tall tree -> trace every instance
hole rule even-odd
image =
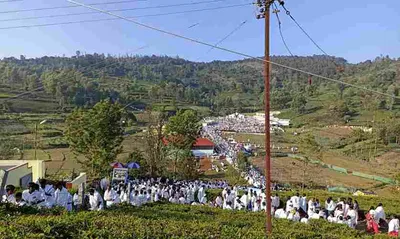
[[[200,125],[198,121],[197,113],[192,110],[180,110],[176,115],[171,117],[166,125],[166,130],[167,136],[166,138],[169,143],[170,154],[173,161],[174,173],[178,173],[177,170],[177,163],[183,157],[180,157],[182,151],[186,151],[190,150],[192,146],[195,142],[198,135],[199,135]]]
[[[122,151],[123,132],[124,132],[121,119],[123,114],[121,105],[117,103],[113,103],[109,101],[101,101],[95,105],[92,109],[85,111],[81,109],[74,110],[68,117],[66,121],[67,126],[66,137],[70,145],[70,147],[74,153],[85,155],[86,160],[79,161],[92,177],[106,176],[110,171],[109,164],[116,160],[117,155]]]

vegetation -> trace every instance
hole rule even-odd
[[[124,130],[121,124],[122,110],[121,106],[117,103],[113,103],[110,101],[101,101],[95,105],[92,109],[85,111],[82,109],[78,109],[72,112],[68,117],[66,121],[67,126],[66,137],[73,152],[84,155],[86,160],[80,162],[91,176],[106,176],[109,172],[109,164],[114,161],[122,149],[121,144],[123,140],[123,134]]]
[[[81,212],[69,214],[61,214],[49,212],[48,216],[27,215],[9,216],[5,213],[1,213],[0,236],[10,238],[141,238],[261,238],[265,238],[265,213],[236,212],[210,208],[205,206],[195,206],[164,204],[160,204],[151,204],[137,208],[130,206],[124,206],[101,212]],[[349,228],[345,225],[333,224],[320,220],[311,221],[308,225],[293,222],[286,220],[273,220],[273,227],[274,232],[270,238],[372,238],[371,236]],[[31,210],[30,214],[35,213]],[[123,221],[123,227],[120,226]]]

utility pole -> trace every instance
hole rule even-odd
[[[269,236],[272,232],[271,207],[271,161],[270,138],[270,62],[269,64],[270,58],[270,8],[271,4],[273,4],[275,0],[257,0],[257,4],[260,13],[256,16],[258,20],[264,18],[265,22],[265,47],[264,70],[264,89],[265,121],[265,148],[266,152],[265,161],[265,175],[266,183],[265,181],[266,207],[266,231]]]

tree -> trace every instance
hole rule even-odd
[[[186,151],[190,150],[192,146],[195,142],[200,130],[200,125],[198,121],[197,113],[192,110],[180,110],[176,115],[171,117],[166,125],[166,132],[167,136],[166,138],[169,144],[169,151],[173,162],[174,174],[181,173],[176,171],[179,169],[177,167],[178,160],[183,158],[180,157],[181,151]]]
[[[161,112],[148,112],[149,117],[150,121],[145,134],[144,139],[145,143],[144,150],[147,170],[149,175],[152,177],[160,176],[164,176],[166,165],[165,159],[166,157],[166,149],[162,141],[164,137],[163,128],[165,124],[167,117],[165,113]]]
[[[305,107],[307,103],[306,97],[301,93],[299,93],[295,95],[292,101],[291,106],[292,109],[301,114],[305,113]]]
[[[195,158],[190,150],[182,150],[184,151],[180,151],[179,158],[180,156],[179,163],[177,166],[178,178],[186,180],[190,180],[197,179],[198,177],[198,166],[197,162]]]
[[[302,185],[302,189],[304,189],[306,180],[306,172],[308,171],[309,167],[308,165],[309,161],[309,156],[313,156],[319,160],[322,160],[322,148],[318,143],[315,138],[315,137],[312,133],[308,133],[306,134],[301,136],[298,140],[299,148],[300,152],[304,155],[303,168],[302,167],[303,174]]]
[[[248,158],[245,154],[244,152],[239,152],[237,156],[237,162],[236,162],[238,169],[242,172],[246,172],[250,164],[249,163]]]
[[[166,129],[167,137],[168,141],[172,143],[176,147],[180,149],[190,149],[194,142],[195,142],[200,130],[200,125],[198,122],[197,112],[192,110],[179,110],[176,115],[171,117],[166,125]]]
[[[85,155],[86,160],[79,161],[91,176],[96,177],[107,176],[110,171],[109,163],[115,161],[117,156],[122,150],[123,133],[124,131],[121,120],[122,116],[122,108],[120,104],[111,102],[107,100],[99,102],[91,109],[87,111],[80,109],[74,110],[68,117],[66,121],[67,126],[66,137],[70,145],[70,147],[74,153]]]

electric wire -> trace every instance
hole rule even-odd
[[[249,20],[246,20],[242,22],[230,32],[216,43],[215,42],[214,46],[209,48],[209,50],[203,55],[206,55],[212,51],[215,47],[215,46],[219,46],[220,44],[231,36],[236,32],[240,30],[247,22]],[[203,56],[201,57],[200,57],[194,60],[197,61],[203,57],[205,57]]]
[[[225,1],[229,1],[227,0],[213,0],[209,1],[203,1],[187,3],[175,4],[166,5],[152,6],[144,7],[126,8],[111,10],[108,11],[113,12],[121,12],[130,11],[141,10],[156,9],[167,8],[183,6],[188,6],[204,4],[211,3],[216,3]],[[60,14],[52,15],[38,16],[30,17],[16,18],[4,19],[0,19],[0,22],[7,22],[16,21],[29,20],[42,19],[51,18],[64,17],[75,16],[88,15],[101,14],[98,12],[82,12],[78,13],[74,13]]]
[[[292,52],[288,46],[285,39],[282,31],[282,26],[280,25],[282,25],[279,15],[279,10],[274,1],[274,6],[273,6],[275,14],[277,18],[279,29],[281,39],[286,49],[291,56],[295,56],[292,53]]]
[[[38,27],[55,26],[84,23],[110,21],[119,20],[118,16],[113,18],[96,19],[90,20],[86,20],[72,21],[53,23],[38,24],[28,25],[10,26],[6,27],[0,27],[0,30],[21,29]],[[238,7],[248,6],[253,4],[245,3],[247,4],[242,4],[223,6],[219,7],[207,8],[190,10],[173,12],[156,14],[152,14],[133,16],[125,17],[128,18],[134,18],[151,17],[155,17],[172,15],[190,13],[208,11],[226,9]]]
[[[73,5],[70,5],[66,6],[48,7],[39,8],[27,9],[14,10],[0,11],[0,14],[16,13],[25,12],[41,11],[48,10],[63,9],[72,8],[76,8],[78,7]],[[104,2],[94,3],[88,4],[91,6],[101,5],[120,4],[136,2],[144,2],[148,0],[124,0],[122,1]]]
[[[133,23],[136,25],[155,31],[168,35],[192,42],[203,45],[216,48],[217,49],[228,52],[255,60],[260,61],[274,65],[313,76],[330,81],[353,87],[362,90],[371,92],[377,94],[386,96],[393,97],[393,95],[388,94],[371,89],[345,82],[327,77],[310,72],[270,61],[268,61],[243,53],[233,50],[217,46],[195,39],[178,34],[142,23],[132,19],[112,13],[106,11],[92,6],[71,0],[67,0],[68,2],[87,8],[94,10],[116,17]],[[399,99],[400,97],[395,97]]]

